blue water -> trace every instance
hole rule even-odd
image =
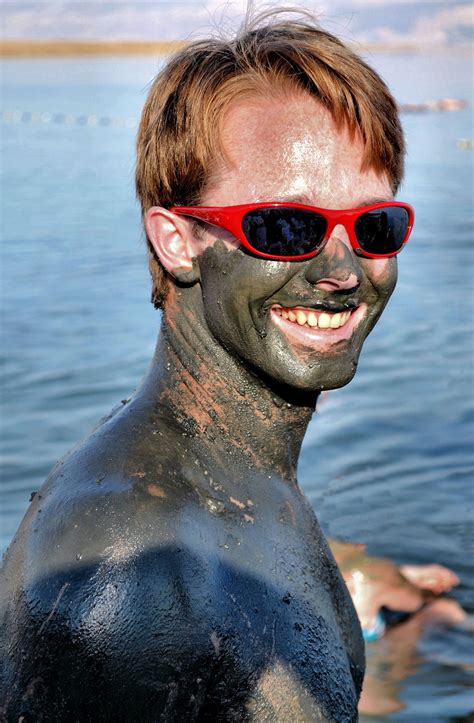
[[[69,119],[7,116],[1,126],[2,141],[1,214],[2,250],[1,276],[2,473],[0,496],[0,548],[5,549],[26,509],[31,491],[37,489],[52,466],[98,419],[137,385],[152,354],[160,319],[150,304],[146,255],[133,188],[135,123],[146,95],[146,87],[159,64],[151,58],[71,59],[63,60],[16,60],[3,63],[2,107],[9,111],[71,114]],[[473,379],[472,307],[473,293],[472,153],[458,147],[457,139],[472,137],[472,110],[404,116],[408,145],[407,180],[399,196],[416,206],[416,230],[400,258],[398,287],[387,311],[365,346],[357,376],[347,388],[326,394],[306,437],[300,465],[300,480],[327,532],[338,538],[369,543],[370,552],[401,562],[438,562],[452,567],[463,582],[452,594],[468,611],[473,612],[473,489],[472,485]],[[469,720],[474,701],[469,689],[474,657],[466,628],[428,630],[415,642],[402,673],[391,672],[384,640],[369,647],[369,665],[377,665],[380,680],[393,686],[392,696],[404,709],[370,720],[417,721]],[[469,58],[452,56],[375,56],[370,59],[388,81],[401,103],[448,96],[470,98]],[[92,115],[106,120],[87,126]]]

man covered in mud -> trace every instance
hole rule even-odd
[[[57,465],[32,504],[7,554],[2,581],[3,670],[2,697],[7,720],[143,721],[245,720],[355,721],[364,672],[363,640],[352,602],[311,507],[297,484],[296,469],[302,441],[320,392],[348,384],[355,372],[362,344],[383,311],[397,280],[396,255],[408,239],[413,219],[411,207],[393,199],[402,178],[404,143],[394,100],[379,76],[336,38],[307,21],[266,19],[232,39],[195,42],[171,59],[152,85],[143,114],[137,142],[137,186],[149,245],[154,304],[164,311],[155,357],[139,390]]]

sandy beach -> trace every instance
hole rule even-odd
[[[132,40],[76,40],[60,39],[40,40],[20,39],[0,40],[0,57],[58,57],[85,56],[168,55],[187,45],[187,40],[161,40],[154,41]],[[438,53],[450,52],[449,46],[432,46],[418,45],[410,42],[404,43],[395,42],[391,43],[358,43],[351,44],[355,51],[368,54],[391,53],[395,54],[406,53],[422,54],[428,51]],[[461,44],[456,47],[457,53],[470,53],[470,46]]]
[[[5,40],[0,42],[0,56],[7,57],[52,57],[109,55],[113,56],[122,55],[169,55],[187,44],[183,41],[80,41],[58,40],[45,41],[21,40]]]

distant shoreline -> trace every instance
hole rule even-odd
[[[88,41],[76,40],[0,40],[0,57],[20,58],[35,57],[99,56],[153,55],[166,56],[186,46],[188,42],[183,40],[167,41],[136,41],[122,40],[110,41],[92,40]],[[428,52],[470,52],[470,46],[458,45],[453,47],[432,45],[422,46],[411,43],[350,43],[352,47],[360,53],[411,53],[422,54]]]
[[[14,40],[10,41],[2,40],[0,44],[0,57],[54,57],[77,56],[89,56],[138,55],[168,55],[186,46],[187,42],[181,41],[71,41],[64,40],[44,41]]]

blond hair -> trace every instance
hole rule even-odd
[[[232,40],[212,39],[193,42],[173,57],[154,80],[144,107],[137,139],[136,187],[143,214],[152,206],[197,205],[218,159],[223,156],[219,132],[223,115],[232,102],[248,94],[267,95],[281,89],[293,88],[313,95],[328,109],[338,127],[346,127],[351,134],[359,133],[364,145],[362,170],[371,169],[388,177],[395,194],[403,176],[404,156],[404,140],[395,100],[379,75],[337,38],[307,19],[285,20],[265,14],[263,25],[256,24],[243,30]],[[153,282],[152,301],[156,307],[162,306],[171,281],[148,241],[150,270]]]

